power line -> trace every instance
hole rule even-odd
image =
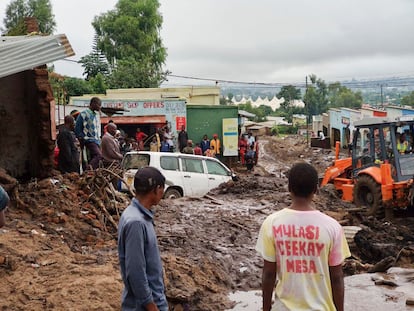
[[[79,61],[75,60],[67,59],[63,59],[61,60],[69,62],[78,63],[79,65]]]
[[[404,77],[395,77],[376,79],[370,79],[347,81],[336,81],[324,82],[328,84],[339,82],[341,86],[345,86],[351,88],[375,88],[381,84],[389,88],[392,87],[401,87],[414,85],[414,76],[408,76]],[[231,80],[208,78],[189,76],[169,74],[168,76],[178,78],[186,79],[191,80],[206,81],[210,81],[227,84],[233,84],[250,85],[255,87],[262,88],[282,87],[287,85],[291,85],[300,88],[304,88],[307,86],[302,82],[277,82],[273,83],[263,82],[251,82]]]
[[[376,79],[345,80],[327,81],[323,81],[327,84],[330,84],[338,82],[343,86],[356,89],[361,88],[376,88],[380,85],[382,85],[386,88],[399,87],[406,87],[414,85],[414,76],[396,76],[388,78],[384,77]],[[209,81],[218,83],[227,84],[248,85],[253,86],[257,88],[280,88],[287,85],[291,85],[298,88],[306,88],[305,82],[275,82],[271,83],[267,82],[259,82],[243,81],[231,80],[212,78],[207,78],[191,76],[182,75],[168,74],[169,77],[179,78],[183,79],[201,81]],[[62,59],[65,61],[75,63],[80,63],[76,60],[66,59]]]
[[[177,75],[169,74],[168,76],[179,78],[194,80],[211,81],[221,83],[243,84],[249,84],[266,85],[273,86],[274,84],[275,83],[270,83],[258,82],[260,83],[254,82],[247,82],[243,81],[227,80],[219,79],[207,78],[195,77],[189,76]]]

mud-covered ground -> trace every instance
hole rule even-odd
[[[7,213],[8,223],[0,232],[0,305],[3,310],[119,310],[122,283],[119,272],[116,245],[116,224],[128,198],[120,196],[110,198],[110,207],[102,208],[97,199],[93,197],[85,179],[73,174],[18,185],[14,200]],[[286,173],[295,161],[307,161],[315,166],[321,174],[332,162],[334,155],[333,151],[307,147],[306,140],[295,135],[284,138],[262,137],[259,164],[252,173],[247,174],[245,168],[238,165],[233,166],[239,177],[238,181],[225,184],[201,198],[183,198],[176,200],[163,200],[156,208],[156,227],[164,265],[167,294],[172,310],[223,310],[230,309],[236,304],[228,299],[229,292],[255,290],[260,289],[261,267],[262,261],[254,250],[258,230],[265,217],[274,211],[289,206],[290,198],[287,189]],[[353,256],[345,264],[346,275],[372,271],[384,271],[391,266],[414,269],[414,218],[398,217],[391,223],[369,216],[351,204],[341,201],[334,189],[328,186],[321,189],[315,200],[315,206],[338,220],[346,230]]]

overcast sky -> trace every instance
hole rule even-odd
[[[164,20],[161,35],[168,54],[165,68],[175,75],[236,81],[278,83],[303,82],[306,75],[314,74],[327,81],[398,76],[414,76],[414,0],[254,0],[161,0],[160,10]],[[57,26],[57,33],[66,33],[76,55],[70,59],[78,60],[90,52],[94,33],[91,24],[93,17],[114,8],[117,0],[51,0]],[[83,68],[78,64],[66,61],[57,61],[55,67],[57,72],[65,75],[82,77]],[[0,18],[2,23],[8,0],[0,0]],[[200,83],[192,80],[170,78],[176,83],[189,84]]]

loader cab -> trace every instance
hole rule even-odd
[[[372,166],[378,166],[385,161],[389,159],[389,155],[387,151],[390,145],[390,129],[389,125],[379,124],[369,125],[361,126],[356,128],[356,133],[354,136],[352,159],[354,174],[357,174],[359,170]]]
[[[392,168],[391,172],[393,181],[403,181],[413,178],[414,174],[414,147],[413,143],[414,125],[414,118],[401,119],[397,121],[391,121],[387,119],[379,118],[366,118],[355,122],[356,131],[354,136],[352,158],[352,165],[353,169],[352,174],[354,178],[363,170],[373,166],[379,167],[381,163],[390,163]]]

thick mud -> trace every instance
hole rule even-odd
[[[255,252],[254,247],[261,222],[272,212],[288,206],[291,202],[286,184],[286,175],[292,164],[298,161],[306,161],[314,165],[322,175],[326,167],[331,164],[334,157],[333,151],[307,147],[306,140],[300,137],[290,136],[285,138],[268,137],[262,138],[258,165],[252,173],[247,173],[245,168],[238,164],[233,167],[240,179],[223,185],[201,198],[183,198],[175,200],[162,200],[156,208],[155,223],[164,265],[167,295],[172,310],[258,310],[261,306],[253,305],[256,295],[240,294],[250,300],[241,303],[228,297],[230,293],[260,290],[262,260]],[[2,282],[0,293],[2,310],[119,310],[122,283],[119,272],[116,243],[116,225],[129,197],[119,195],[101,200],[99,196],[91,200],[91,179],[74,175],[57,176],[53,178],[18,185],[13,202],[7,214],[8,224],[0,230],[0,278]],[[316,207],[338,220],[345,228],[353,256],[345,262],[347,278],[347,310],[401,310],[409,310],[406,304],[408,293],[397,289],[413,283],[413,277],[409,276],[392,289],[393,295],[381,290],[389,285],[376,285],[372,277],[392,267],[414,269],[414,218],[398,217],[392,222],[366,216],[364,212],[341,200],[332,186],[321,188],[314,202]]]

